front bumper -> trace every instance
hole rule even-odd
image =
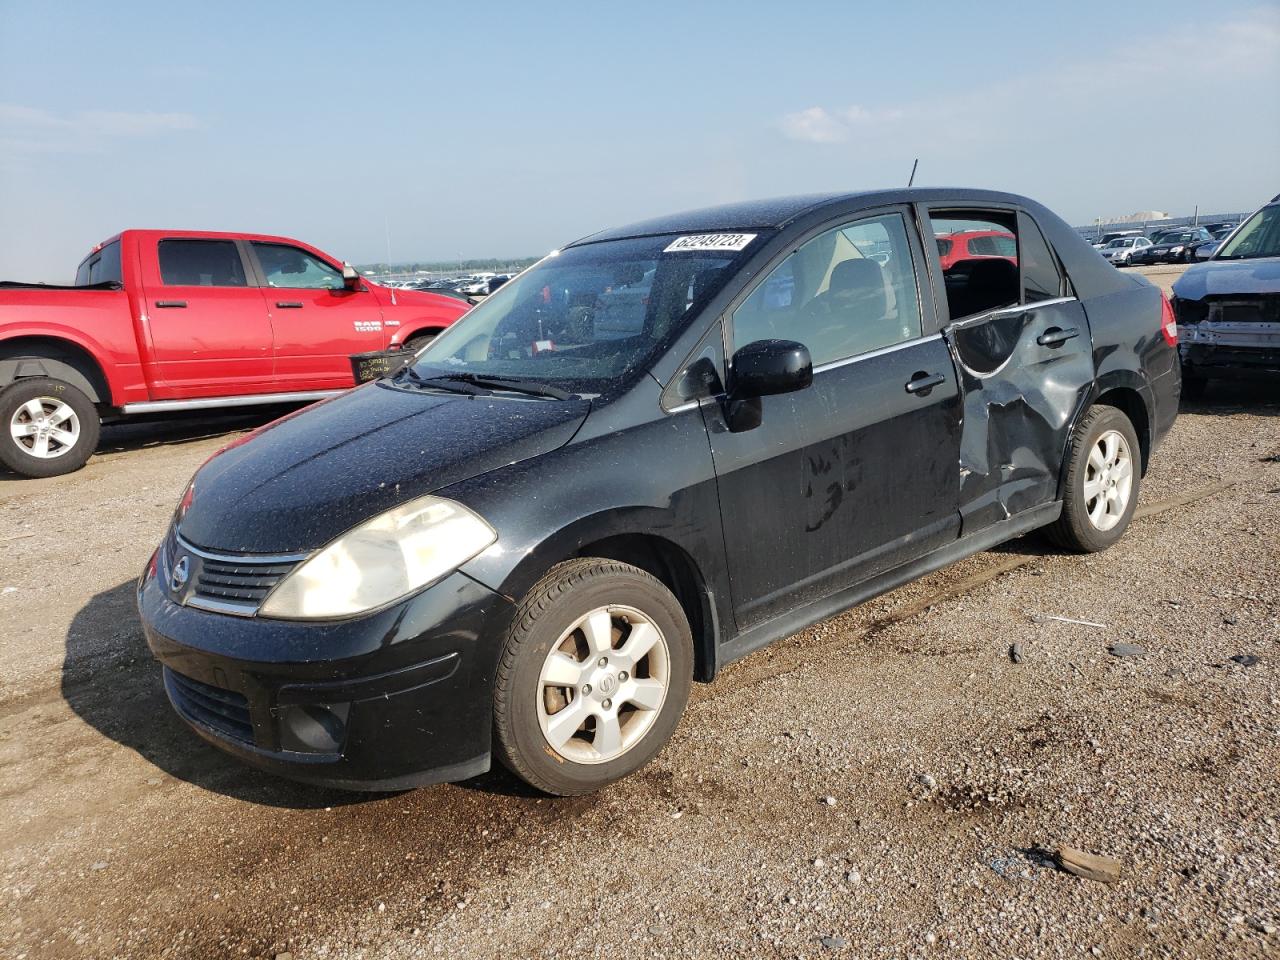
[[[485,772],[490,765],[492,681],[502,639],[515,609],[510,601],[461,573],[454,573],[421,593],[369,616],[340,622],[293,622],[212,613],[174,603],[154,575],[144,575],[138,589],[138,606],[149,647],[163,666],[166,692],[179,715],[203,738],[258,768],[308,783],[345,789],[392,790],[466,778]]]

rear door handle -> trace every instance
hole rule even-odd
[[[277,301],[276,306],[283,309],[288,308],[303,308],[303,303],[299,301]]]
[[[1056,347],[1075,337],[1079,336],[1079,328],[1065,328],[1051,327],[1039,336],[1036,342],[1042,346]]]
[[[183,300],[157,300],[154,305],[158,308],[187,308],[187,301]]]
[[[905,384],[906,392],[914,394],[926,394],[933,388],[945,382],[946,378],[944,374],[929,374],[921,372],[917,374]]]

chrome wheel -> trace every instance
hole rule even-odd
[[[1121,521],[1127,511],[1133,488],[1133,457],[1127,440],[1119,431],[1109,430],[1101,435],[1090,450],[1087,462],[1083,487],[1085,507],[1090,523],[1099,531],[1109,531]]]
[[[49,397],[36,397],[19,406],[12,416],[10,422],[10,433],[14,443],[28,455],[41,459],[53,459],[68,453],[78,442],[81,430],[79,419],[72,407],[60,400]]]
[[[612,605],[593,609],[562,634],[545,659],[539,677],[537,710],[541,732],[548,745],[565,759],[584,764],[606,763],[623,755],[641,741],[656,720],[665,701],[671,678],[671,656],[665,636],[645,614],[632,607]]]

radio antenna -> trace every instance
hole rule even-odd
[[[913,186],[915,176],[918,164],[918,158],[915,158],[907,186],[909,188]]]

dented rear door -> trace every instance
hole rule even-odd
[[[1022,296],[1019,304],[953,322],[944,331],[957,365],[963,399],[959,476],[962,536],[1056,499],[1063,458],[1074,420],[1094,380],[1092,341],[1085,310],[1073,293],[1058,260],[1027,213],[1018,211],[1018,257]]]

